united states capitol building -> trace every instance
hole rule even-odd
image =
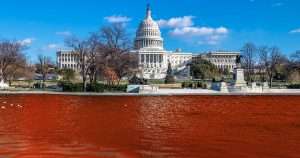
[[[146,15],[140,24],[137,30],[136,35],[134,42],[134,50],[130,51],[133,53],[137,53],[139,58],[140,77],[147,79],[163,79],[165,78],[169,62],[171,64],[174,74],[178,79],[183,78],[190,78],[190,70],[189,65],[193,60],[197,60],[197,58],[201,58],[209,61],[218,67],[219,69],[224,70],[226,69],[232,72],[237,67],[236,60],[237,56],[239,56],[240,52],[219,52],[197,53],[195,54],[187,52],[184,52],[179,49],[175,51],[168,51],[164,49],[164,41],[158,24],[152,17],[150,6],[148,6],[146,11]],[[72,51],[57,51],[57,66],[61,69],[65,68],[72,69],[79,72],[79,68],[76,57],[77,55]]]
[[[143,77],[147,79],[161,79],[165,78],[169,62],[171,64],[172,68],[176,77],[180,78],[181,77],[185,78],[189,77],[190,71],[188,66],[192,61],[193,59],[202,58],[208,60],[214,64],[220,69],[233,71],[236,66],[236,59],[240,52],[211,52],[200,55],[193,55],[193,53],[183,52],[178,48],[175,52],[164,50],[164,43],[158,23],[153,20],[150,7],[148,5],[145,18],[141,23],[136,33],[135,44],[135,50],[131,51],[139,54],[139,63],[141,71]]]
[[[137,53],[139,57],[139,64],[142,72],[142,76],[147,79],[161,79],[165,78],[169,62],[171,63],[173,69],[177,72],[181,71],[185,71],[187,65],[192,59],[192,53],[185,53],[178,51],[174,52],[166,51],[164,48],[164,41],[161,35],[161,32],[158,23],[154,21],[151,15],[151,11],[149,5],[147,8],[146,15],[145,19],[141,22],[139,27],[136,33],[135,44],[134,43],[135,50],[132,51],[133,53]],[[186,73],[181,75],[189,75],[188,70]]]

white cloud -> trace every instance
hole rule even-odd
[[[112,16],[108,16],[104,18],[107,22],[112,23],[125,23],[131,21],[131,18],[130,18],[126,16],[118,16],[114,15]]]
[[[195,16],[183,16],[181,17],[174,17],[166,20],[162,19],[158,21],[159,26],[163,28],[167,28],[171,29],[169,32],[171,36],[188,41],[190,41],[194,43],[201,44],[215,45],[219,43],[222,40],[229,34],[229,30],[225,27],[219,27],[215,28],[213,27],[195,26],[194,20]]]
[[[214,35],[218,35],[227,34],[229,32],[227,28],[223,27],[216,28],[208,27],[184,27],[182,28],[177,28],[172,31],[171,32],[172,35],[177,36],[199,36]]]
[[[206,44],[211,45],[216,45],[228,35],[229,31],[227,28],[223,27],[214,28],[210,27],[186,27],[182,28],[177,28],[171,31],[170,33],[172,36],[179,37],[192,40],[196,40],[198,41],[197,43],[202,45]]]
[[[291,34],[300,33],[300,28],[296,29],[290,31]]]
[[[182,17],[177,17],[171,18],[167,20],[162,19],[158,21],[159,26],[162,27],[177,28],[193,26],[194,25],[193,20],[194,16],[184,16]]]
[[[56,35],[67,37],[65,36],[72,36],[72,33],[69,31],[63,31],[61,32],[56,32]]]
[[[26,38],[17,42],[19,43],[23,46],[28,46],[32,44],[35,39],[33,38]]]

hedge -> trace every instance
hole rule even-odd
[[[97,84],[87,84],[87,92],[126,92],[127,88],[127,85],[110,85],[99,83],[95,83]],[[58,84],[60,85],[58,86],[62,87],[63,92],[83,92],[83,85],[84,84],[80,83],[62,82]]]
[[[300,84],[291,84],[293,85],[288,85],[287,88],[290,89],[300,89]]]

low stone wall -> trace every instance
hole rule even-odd
[[[182,84],[178,83],[174,84],[157,84],[153,85],[156,86],[160,88],[161,89],[181,89],[182,88]]]

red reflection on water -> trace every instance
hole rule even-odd
[[[186,96],[146,97],[102,97],[46,95],[13,95],[0,97],[0,157],[33,158],[37,157],[54,158],[82,157],[93,158],[150,158],[154,157],[191,158],[208,157],[212,158],[229,157],[300,157],[300,107],[300,96]]]

